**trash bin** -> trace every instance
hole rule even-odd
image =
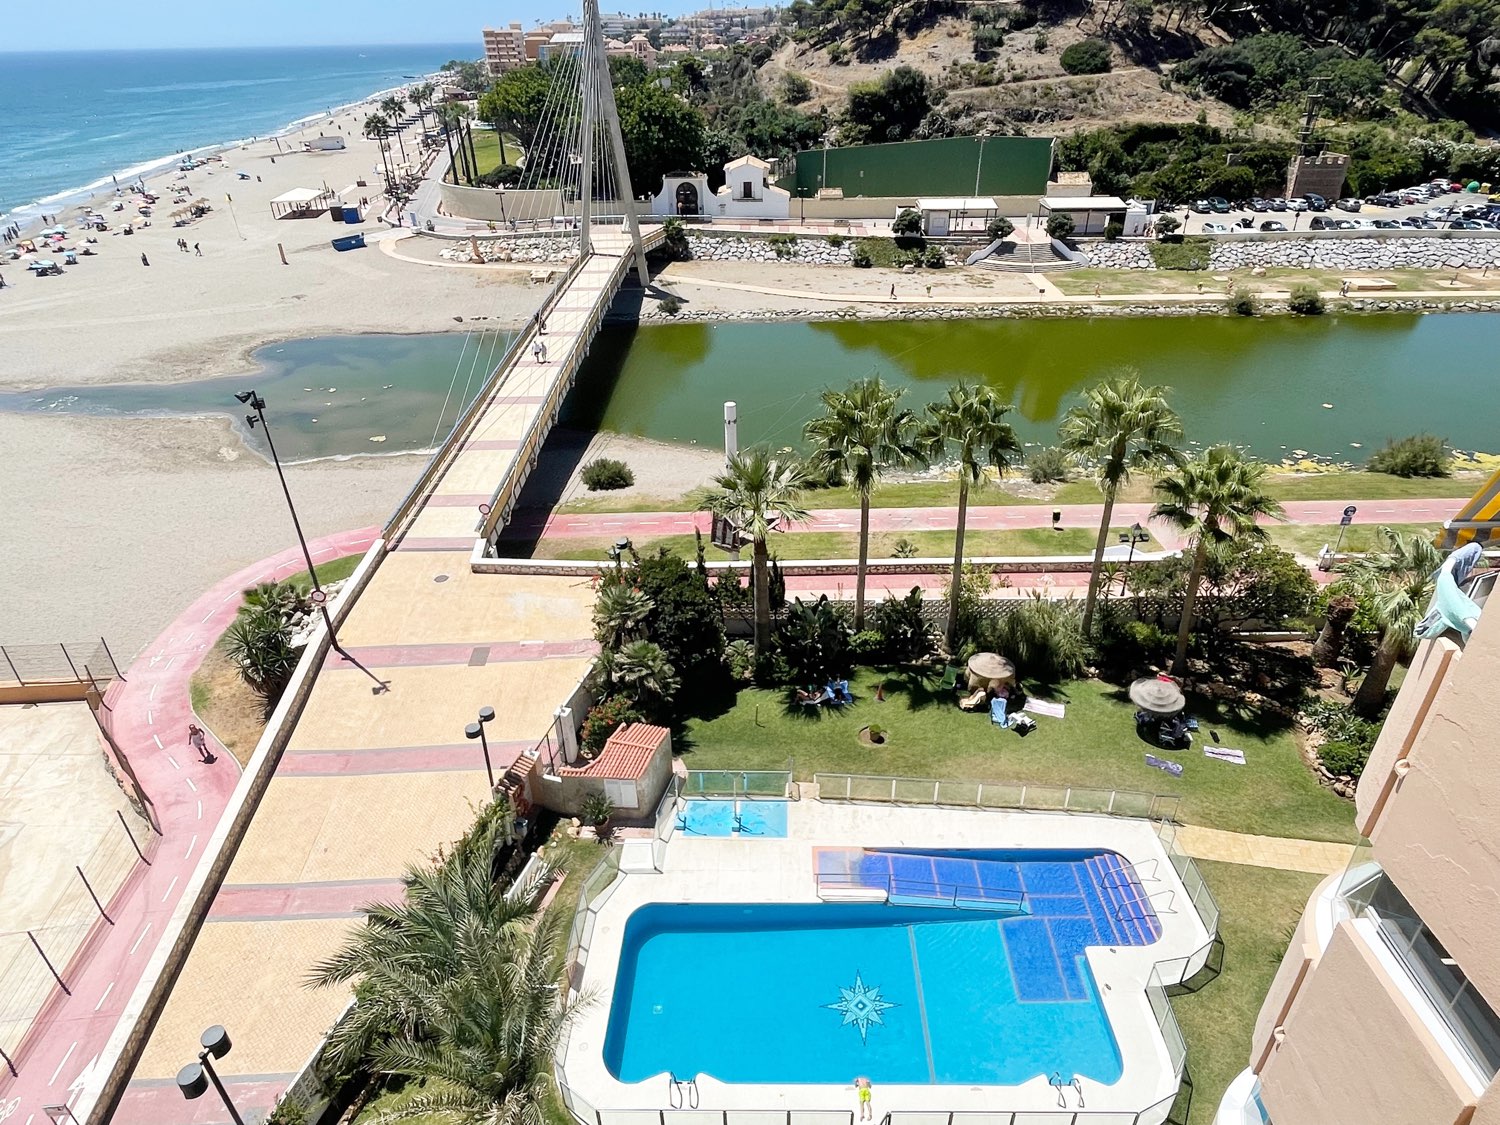
[[[345,206],[343,210],[344,220],[347,224],[356,224],[361,221],[358,206]]]
[[[331,220],[336,223],[341,223],[345,222],[345,209],[342,204],[332,204],[329,210]]]

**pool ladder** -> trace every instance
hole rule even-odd
[[[672,1109],[697,1109],[699,1105],[699,1093],[695,1077],[685,1081],[677,1079],[675,1075],[669,1073],[669,1104]]]
[[[1079,1109],[1085,1108],[1085,1101],[1081,1081],[1076,1075],[1069,1081],[1065,1083],[1060,1072],[1054,1071],[1048,1082],[1056,1089],[1059,1107],[1066,1108],[1067,1104],[1064,1090],[1071,1088],[1077,1095]]]

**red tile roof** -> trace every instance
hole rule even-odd
[[[583,766],[562,768],[557,772],[563,776],[591,776],[622,780],[636,780],[643,776],[656,752],[671,739],[668,728],[642,723],[628,723],[618,728],[611,734],[599,756],[592,762]]]

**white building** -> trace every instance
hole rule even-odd
[[[491,76],[498,76],[527,62],[522,25],[518,22],[511,22],[507,28],[485,28],[482,33],[487,67]]]
[[[770,163],[747,155],[724,165],[726,184],[716,192],[710,192],[705,173],[687,172],[666,176],[652,203],[653,215],[701,216],[709,218],[787,219],[790,215],[790,193],[769,183]]]

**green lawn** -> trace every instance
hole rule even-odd
[[[317,564],[318,577],[321,585],[326,585],[349,578],[364,557],[364,552],[341,557]],[[311,590],[311,580],[308,572],[303,570],[285,579],[304,592]]]
[[[1304,525],[1271,524],[1266,527],[1269,539],[1286,550],[1315,558],[1323,545],[1333,546],[1339,539],[1339,525]],[[1341,552],[1366,552],[1379,546],[1377,535],[1379,523],[1352,524],[1345,533],[1339,548]],[[1438,524],[1410,524],[1394,523],[1387,526],[1400,533],[1420,533],[1431,536],[1436,534]]]
[[[1001,531],[969,531],[964,538],[966,556],[1004,556],[1091,555],[1098,532],[1085,528],[1033,528]],[[854,532],[790,532],[774,536],[770,549],[782,561],[809,559],[855,559],[858,540]],[[870,558],[877,559],[894,558],[897,542],[905,538],[914,546],[916,557],[952,558],[954,531],[915,531],[911,532],[880,532],[871,534]],[[531,557],[550,559],[603,559],[615,537],[560,537],[538,541]],[[691,560],[695,556],[696,542],[692,535],[674,535],[636,541],[636,550],[646,554],[662,547]],[[725,560],[728,555],[706,544],[707,556],[712,560]],[[1153,539],[1137,548],[1146,551],[1161,549]],[[1118,542],[1118,535],[1128,529],[1121,527],[1110,538],[1111,545]]]
[[[800,779],[819,771],[1111,788],[1181,795],[1180,820],[1238,832],[1342,842],[1356,841],[1351,805],[1314,783],[1289,728],[1194,698],[1189,713],[1199,718],[1204,742],[1217,730],[1224,746],[1245,750],[1247,765],[1236,766],[1206,758],[1197,749],[1170,754],[1143,743],[1135,734],[1133,708],[1122,689],[1095,681],[1076,681],[1035,694],[1068,704],[1067,719],[1037,718],[1037,730],[1025,739],[992,726],[987,715],[962,713],[947,697],[895,673],[886,680],[886,702],[875,701],[879,672],[860,668],[852,683],[857,702],[839,711],[788,705],[785,692],[745,689],[731,702],[709,703],[685,722],[677,743],[690,769],[785,769],[790,758]],[[1147,752],[1178,758],[1186,768],[1179,779],[1144,764]],[[857,741],[860,728],[875,721],[889,731],[889,742],[876,750]]]
[[[1191,1082],[1191,1104],[1186,1114],[1174,1113],[1170,1120],[1188,1125],[1210,1125],[1225,1087],[1247,1065],[1254,1023],[1296,922],[1321,876],[1199,860],[1199,867],[1221,908],[1219,931],[1222,942],[1222,963],[1217,978],[1188,982],[1195,991],[1176,989],[1171,1001],[1188,1047],[1187,1069]],[[1176,1109],[1185,1108],[1181,1098]]]
[[[501,165],[499,134],[490,129],[475,127],[472,133],[474,154],[477,164],[478,174],[483,175]],[[514,165],[522,154],[517,138],[510,134],[505,134],[505,162]]]

